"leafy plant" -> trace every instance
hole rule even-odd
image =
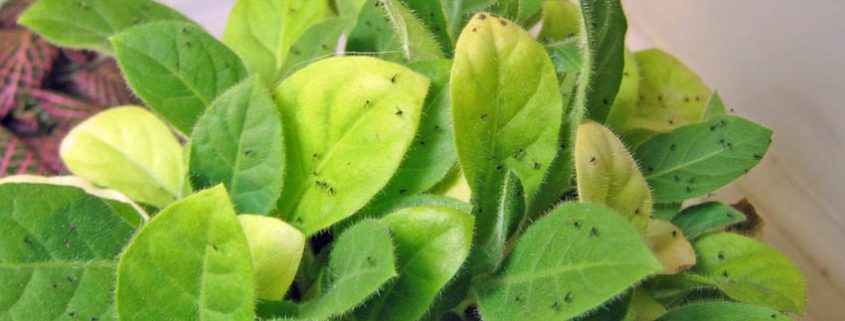
[[[234,8],[222,42],[174,11],[152,1],[39,0],[18,21],[55,44],[113,55],[118,64],[102,64],[107,76],[80,75],[97,101],[121,106],[98,114],[73,128],[61,143],[61,158],[77,179],[11,176],[0,183],[0,319],[25,320],[79,319],[90,320],[492,320],[789,320],[783,313],[803,313],[806,287],[798,270],[786,257],[753,238],[730,232],[748,221],[745,214],[717,201],[682,207],[751,171],[766,153],[773,132],[758,124],[726,113],[723,101],[672,55],[656,49],[633,53],[623,47],[627,24],[619,1],[554,1],[278,0],[240,0]],[[128,96],[112,93],[116,65],[147,108],[117,103]],[[35,154],[9,138],[3,162],[36,167]],[[541,22],[539,39],[524,29]]]

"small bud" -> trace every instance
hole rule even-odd
[[[271,217],[255,215],[240,215],[238,217],[249,244],[256,283],[256,291],[259,299],[270,300],[281,300],[292,283],[298,269],[304,248],[305,237],[300,231],[281,220]]]

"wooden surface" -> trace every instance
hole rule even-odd
[[[629,44],[636,49],[656,46],[673,53],[694,69],[714,88],[718,90],[728,105],[738,113],[764,123],[775,130],[775,138],[769,154],[759,167],[738,182],[716,195],[716,199],[733,202],[747,195],[767,220],[766,241],[795,260],[807,278],[809,290],[808,313],[798,319],[806,321],[845,321],[845,186],[845,130],[839,122],[845,122],[845,29],[845,1],[835,0],[798,1],[794,0],[711,0],[707,1],[675,0],[625,0],[630,22]],[[234,0],[165,0],[170,4],[185,12],[218,36],[222,33],[226,15]]]

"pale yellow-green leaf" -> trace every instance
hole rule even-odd
[[[631,221],[640,232],[645,232],[648,222],[652,207],[652,199],[650,190],[634,159],[624,145],[615,134],[602,125],[592,121],[581,124],[577,131],[575,146],[575,159],[577,186],[580,201],[604,204]]]
[[[152,113],[141,107],[125,106],[107,110],[92,117],[77,126],[64,139],[60,148],[60,155],[65,164],[72,173],[97,185],[116,190],[139,202],[159,207],[163,207],[182,197],[186,171],[183,159],[183,149],[170,129]]]
[[[669,275],[679,273],[695,265],[696,261],[696,254],[692,246],[684,235],[681,229],[671,223],[657,219],[652,219],[649,223],[646,236],[648,244],[652,251],[664,266],[664,270],[660,274]]]
[[[238,218],[249,245],[256,282],[257,298],[267,300],[281,300],[293,281],[298,269],[304,248],[305,239],[302,233],[290,225],[276,218],[259,215],[239,215]]]

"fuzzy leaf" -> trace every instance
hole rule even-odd
[[[719,116],[707,122],[684,126],[666,134],[655,136],[638,147],[635,152],[649,184],[653,191],[654,199],[659,202],[668,202],[679,201],[705,195],[712,192],[746,173],[760,161],[770,145],[772,130],[737,116]]]
[[[97,198],[76,187],[26,183],[0,183],[0,244],[0,287],[0,319],[26,321],[56,320],[67,318],[115,320],[112,292],[115,280],[116,258],[132,236],[141,218],[136,214],[133,221],[121,214],[135,211],[128,204]]]
[[[451,88],[452,114],[459,160],[473,194],[477,227],[474,244],[487,244],[496,237],[496,210],[506,173],[510,170],[514,170],[522,183],[526,200],[530,200],[536,194],[557,151],[557,142],[563,109],[553,64],[543,48],[528,33],[512,22],[480,12],[467,25],[458,41],[451,76]]]
[[[281,117],[265,87],[257,78],[251,78],[225,92],[210,105],[207,111],[199,120],[191,138],[190,175],[194,187],[201,189],[223,183],[231,195],[237,212],[242,213],[267,214],[274,206],[282,188],[284,169],[284,148]]]
[[[581,68],[580,48],[578,43],[573,40],[553,44],[546,47],[555,67],[558,78],[559,86],[565,112],[562,114],[561,127],[558,136],[559,149],[536,196],[529,205],[528,214],[531,218],[535,218],[543,214],[559,202],[564,193],[572,188],[574,167],[573,156],[575,130],[582,121],[583,115],[577,115],[572,107]]]
[[[664,266],[664,268],[661,274],[676,274],[688,269],[696,264],[696,253],[683,232],[683,231],[671,223],[655,219],[648,222],[646,237],[648,243],[653,252]]]
[[[330,57],[335,55],[337,48],[338,40],[345,29],[355,21],[351,18],[328,18],[312,26],[300,36],[296,42],[291,45],[290,52],[287,56],[281,71],[282,78],[287,76],[313,62],[325,58]]]
[[[461,266],[469,253],[472,239],[473,217],[467,213],[443,207],[415,207],[401,210],[387,216],[380,220],[390,227],[396,248],[398,279],[385,287],[377,297],[369,302],[356,313],[357,320],[390,321],[399,321],[417,319],[423,315],[438,293],[455,274]]]
[[[57,56],[57,50],[35,34],[23,29],[5,29],[0,31],[0,118],[4,117],[15,107],[20,104],[21,95],[25,92],[35,88],[40,88],[47,75],[51,71],[54,61]]]
[[[581,21],[580,12],[577,4],[569,0],[553,0],[551,1],[544,1],[542,5],[543,25],[537,38],[545,42],[553,42],[560,41],[575,37],[580,33],[581,25]]]
[[[399,42],[406,61],[411,62],[430,60],[444,57],[437,41],[431,33],[421,21],[407,7],[397,0],[378,0],[377,4],[383,7],[387,18],[388,18]]]
[[[446,11],[444,7],[446,1],[418,0],[400,0],[421,22],[423,27],[430,31],[435,40],[439,43],[440,49],[444,52],[451,53],[453,49],[453,44],[449,32],[449,27],[446,18]]]
[[[729,206],[719,202],[708,202],[686,208],[676,217],[672,219],[673,223],[683,230],[688,239],[694,240],[705,234],[723,229],[727,227],[741,222],[745,220],[746,216]]]
[[[768,308],[738,303],[726,302],[703,302],[684,306],[670,311],[656,321],[715,321],[732,320],[755,321],[793,321],[790,318],[774,310]]]
[[[694,244],[695,249],[699,256],[699,263],[692,271],[707,278],[709,284],[717,287],[734,300],[752,304],[766,306],[780,311],[803,312],[805,308],[806,292],[805,282],[796,266],[782,254],[764,244],[750,238],[731,233],[718,233],[699,238]]]
[[[421,193],[430,189],[444,178],[454,166],[457,158],[455,149],[454,134],[451,118],[448,81],[451,64],[448,60],[436,60],[411,64],[410,68],[430,78],[431,84],[422,113],[419,127],[414,140],[399,168],[381,194],[373,202],[381,202],[399,197]]]
[[[312,26],[321,21],[327,10],[327,1],[301,0],[238,0],[230,13],[227,25],[223,35],[223,41],[240,56],[251,73],[258,73],[267,84],[272,85],[279,79],[284,64],[294,43]]]
[[[660,49],[651,49],[635,53],[636,59],[640,68],[639,101],[630,118],[625,125],[625,133],[635,130],[642,130],[659,133],[664,133],[685,125],[699,122],[705,113],[708,98],[712,92],[696,74],[674,57]]]
[[[292,283],[297,272],[304,249],[305,239],[303,234],[290,225],[276,218],[265,216],[244,214],[237,217],[243,230],[249,247],[254,271],[257,297],[264,300],[281,300]]]
[[[176,11],[155,1],[147,0],[126,0],[122,1],[104,0],[82,0],[78,1],[56,0],[39,0],[23,13],[18,23],[31,29],[43,36],[51,42],[63,47],[94,50],[109,53],[113,50],[107,39],[134,26],[156,21],[189,21],[185,17]]]
[[[225,190],[221,185],[214,188],[197,193],[167,207],[146,224],[134,238],[121,256],[117,274],[117,313],[121,321],[150,320],[215,320],[254,321],[255,285],[248,244]]]
[[[117,59],[128,82],[136,94],[146,102],[151,108],[185,134],[191,133],[195,123],[205,110],[217,96],[246,77],[247,73],[238,57],[221,43],[201,29],[191,24],[171,22],[158,22],[143,25],[126,31],[111,38],[117,54]]]
[[[624,145],[609,129],[595,122],[589,121],[580,126],[576,135],[575,152],[575,161],[579,201],[606,205],[630,221],[641,232],[645,232],[652,209],[652,197],[648,185],[639,170],[635,161]]]
[[[627,23],[620,0],[599,1],[591,0],[589,1],[579,1],[582,15],[582,43],[587,44],[582,47],[582,59],[584,60],[575,108],[581,116],[585,111],[590,118],[604,124],[621,84],[624,66],[624,41],[627,28]]]
[[[620,85],[619,90],[607,117],[606,124],[609,128],[620,132],[624,129],[627,122],[631,117],[639,101],[639,97],[640,71],[638,63],[634,54],[626,49],[624,57],[624,68],[622,76],[622,81]]]
[[[544,0],[498,0],[490,9],[493,13],[515,21],[521,25],[528,27],[535,17],[536,14],[541,10]]]
[[[367,298],[373,295],[388,281],[397,275],[391,235],[386,225],[376,221],[364,221],[343,232],[336,241],[324,276],[329,279],[326,288],[320,296],[304,303],[301,307],[299,318],[309,320],[322,320],[346,313],[363,303]]]
[[[387,184],[410,146],[418,127],[429,80],[405,67],[367,57],[339,57],[319,61],[304,68],[285,80],[274,92],[277,104],[281,111],[287,148],[284,189],[277,208],[288,221],[298,225],[308,236],[351,215],[360,209]]]
[[[566,203],[532,225],[518,242],[501,274],[482,291],[479,298],[480,311],[485,320],[493,321],[508,320],[567,320],[591,310],[621,293],[646,277],[661,270],[662,266],[651,253],[640,235],[630,224],[617,214],[601,206],[587,203]]]
[[[95,184],[120,191],[134,200],[156,206],[162,207],[182,197],[186,171],[184,165],[182,148],[167,126],[152,114],[141,107],[118,107],[103,112],[87,120],[76,127],[65,137],[60,149],[60,156],[72,173]]]
[[[364,208],[355,215],[361,218],[380,218],[392,213],[406,208],[427,206],[430,207],[441,207],[448,208],[467,213],[471,212],[472,208],[469,204],[447,196],[432,194],[419,194],[410,196],[391,199],[385,202],[373,203]]]
[[[378,57],[387,60],[399,62],[404,61],[404,57],[400,41],[395,32],[381,5],[376,5],[381,0],[367,0],[362,7],[357,17],[356,25],[350,30],[347,43],[346,52],[360,54],[364,53],[373,54]]]

